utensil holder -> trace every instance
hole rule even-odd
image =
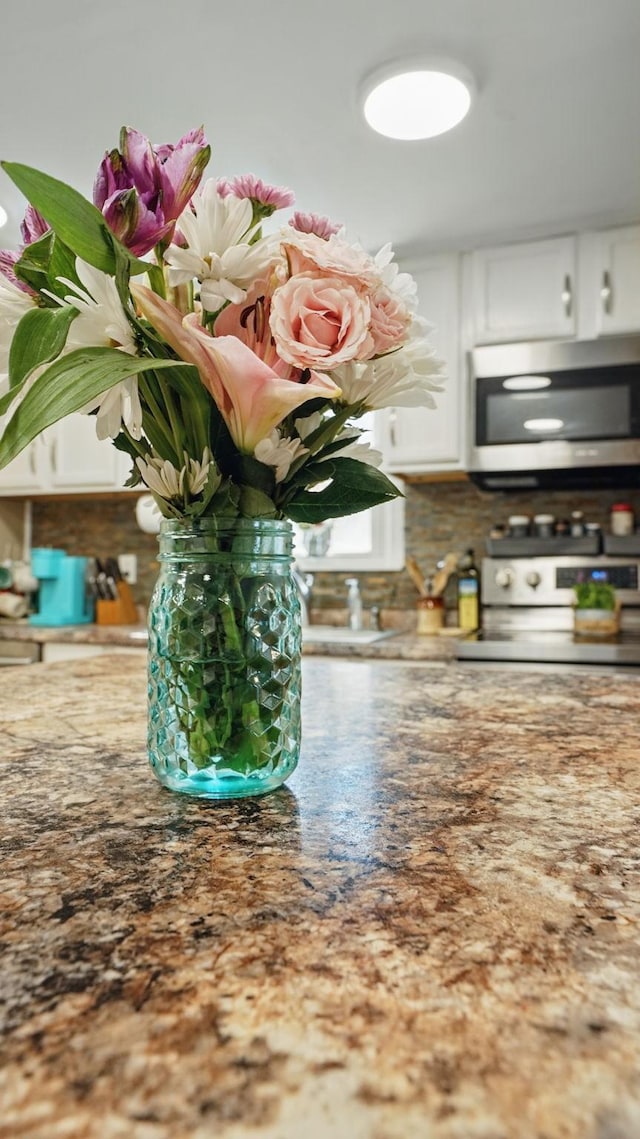
[[[117,581],[118,598],[113,600],[101,599],[96,600],[96,625],[129,625],[138,623],[138,613],[128,583],[124,581]]]

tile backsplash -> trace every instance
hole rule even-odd
[[[546,491],[521,493],[484,493],[467,481],[406,485],[406,553],[414,555],[424,573],[432,573],[438,560],[449,552],[473,548],[479,560],[483,555],[487,534],[493,524],[506,521],[509,514],[549,512],[560,518],[568,518],[572,510],[581,509],[587,519],[608,528],[609,510],[614,501],[629,501],[640,520],[640,489],[593,492]],[[142,533],[135,520],[135,495],[118,495],[107,500],[88,497],[80,499],[33,500],[32,539],[34,546],[57,546],[72,554],[89,554],[101,557],[122,553],[135,554],[138,560],[138,581],[133,590],[136,602],[144,605],[148,602],[158,569],[156,536]],[[413,610],[417,592],[405,570],[394,573],[360,574],[364,606],[378,605],[383,609]],[[317,573],[314,592],[316,607],[328,609],[344,608],[346,596],[345,577],[350,575],[343,573]]]

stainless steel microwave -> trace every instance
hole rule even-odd
[[[486,491],[535,488],[580,489],[640,486],[640,335],[603,338],[589,341],[563,341],[520,343],[475,348],[470,355],[472,420],[469,472],[471,479]]]

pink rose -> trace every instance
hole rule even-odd
[[[401,298],[384,287],[377,290],[372,299],[371,306],[371,319],[370,330],[373,343],[373,355],[379,355],[387,353],[399,347],[405,342],[412,319],[411,315]]]
[[[279,357],[297,367],[329,369],[352,360],[368,358],[372,345],[368,330],[370,315],[370,301],[350,284],[337,277],[320,277],[300,275],[292,277],[273,294],[271,308],[270,325]]]
[[[380,278],[376,265],[365,251],[334,234],[326,238],[313,232],[301,232],[289,226],[281,246],[288,260],[290,276],[312,273],[349,279],[355,287],[369,289],[377,284]]]

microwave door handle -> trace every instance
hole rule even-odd
[[[564,283],[561,298],[564,308],[565,316],[570,317],[572,313],[572,307],[573,301],[571,275],[567,274],[564,277]]]
[[[600,294],[602,303],[603,312],[608,315],[611,313],[613,296],[612,291],[611,279],[609,271],[605,270],[602,276],[602,285]]]

